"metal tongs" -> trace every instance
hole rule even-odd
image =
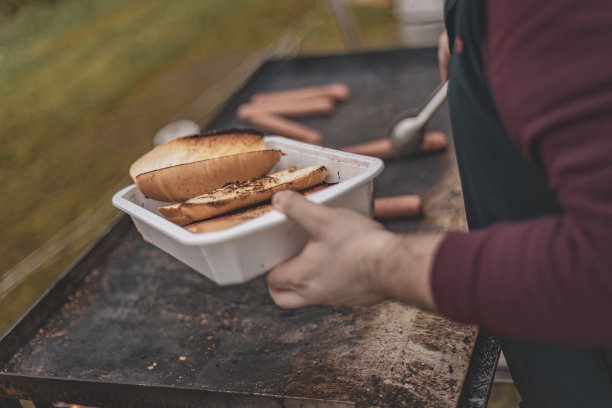
[[[446,100],[447,96],[448,81],[445,81],[434,91],[418,111],[404,114],[395,120],[388,133],[394,154],[399,155],[404,155],[416,152],[421,144],[425,132],[425,128],[428,122]]]

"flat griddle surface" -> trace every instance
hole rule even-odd
[[[389,301],[374,307],[309,307],[297,310],[282,310],[274,305],[267,292],[264,277],[236,286],[220,287],[162,251],[143,241],[127,217],[121,218],[103,238],[52,287],[0,342],[0,395],[106,406],[301,406],[395,406],[450,407],[469,403],[471,396],[486,397],[491,382],[496,358],[495,352],[478,338],[478,355],[471,359],[484,370],[468,369],[478,331]],[[207,128],[246,127],[234,115],[236,107],[256,92],[339,81],[348,84],[352,91],[351,100],[339,106],[331,116],[305,119],[301,122],[320,129],[329,148],[383,137],[393,118],[404,109],[417,108],[438,83],[434,50],[394,51],[270,61],[264,64],[220,111]],[[386,223],[393,230],[440,230],[462,224],[453,155],[450,150],[442,154],[410,158],[386,163],[386,171],[374,182],[376,196],[410,193],[421,193],[426,201],[427,218]],[[431,126],[450,133],[447,111],[439,114]],[[461,394],[466,375],[469,380]]]
[[[402,50],[275,60],[265,63],[219,112],[216,118],[207,125],[207,129],[219,129],[231,127],[251,127],[248,123],[240,121],[234,113],[240,104],[248,102],[252,95],[260,91],[270,91],[335,82],[345,83],[351,89],[351,97],[347,102],[338,104],[332,115],[305,118],[298,121],[322,132],[325,146],[336,149],[352,144],[384,138],[394,120],[403,112],[418,109],[440,83],[437,67],[437,55],[434,49]],[[402,160],[388,161],[384,173],[375,179],[375,196],[402,194],[422,194],[440,181],[454,163],[451,152],[441,155],[433,155]],[[431,122],[428,128],[432,130],[441,130],[450,135],[450,122],[447,110],[443,109]],[[412,221],[397,221],[387,223],[388,228],[399,231],[416,228],[419,224]]]

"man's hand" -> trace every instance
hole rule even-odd
[[[440,34],[438,42],[438,63],[439,67],[440,75],[442,82],[446,81],[448,77],[449,66],[450,62],[450,50],[448,40],[448,36],[446,30]]]
[[[429,283],[429,273],[432,256],[440,236],[403,236],[389,232],[380,224],[353,211],[323,206],[312,203],[299,194],[287,191],[276,193],[273,199],[274,206],[305,229],[310,234],[310,239],[303,251],[298,256],[274,268],[267,276],[270,294],[276,303],[283,308],[294,308],[314,304],[343,305],[368,305],[392,298],[428,309],[435,309]]]

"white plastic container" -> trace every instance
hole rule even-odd
[[[278,211],[272,211],[257,218],[225,230],[195,234],[167,220],[156,209],[166,203],[145,198],[134,184],[117,192],[113,198],[113,205],[130,215],[143,238],[221,285],[241,283],[268,271],[278,264],[298,254],[307,242],[308,237],[305,231]],[[276,172],[293,166],[299,168],[316,165],[324,165],[327,169],[327,183],[339,183],[307,197],[314,202],[351,209],[371,217],[373,209],[373,180],[384,168],[380,159],[343,152],[311,145],[276,136],[269,136],[264,139],[267,147],[281,150],[284,154],[272,171]]]

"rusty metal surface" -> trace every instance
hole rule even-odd
[[[70,269],[25,317],[0,342],[0,395],[43,400],[60,400],[103,406],[202,406],[280,406],[327,407],[360,406],[457,407],[464,384],[478,331],[390,301],[373,307],[310,307],[297,310],[281,310],[270,300],[263,277],[238,286],[220,287],[143,240],[125,216],[83,259]],[[277,61],[265,64],[225,106],[208,127],[244,126],[233,115],[236,106],[257,91],[336,81],[345,82],[352,88],[353,96],[330,117],[306,119],[302,122],[322,129],[328,145],[334,147],[384,136],[391,119],[401,110],[417,106],[437,84],[434,50],[399,51]],[[387,162],[386,170],[375,182],[376,196],[418,192],[424,196],[426,217],[422,219],[388,222],[386,226],[395,231],[465,228],[454,158],[450,150],[442,154]],[[448,113],[442,111],[431,126],[449,132]],[[493,372],[482,372],[479,386],[487,388],[493,377]]]

